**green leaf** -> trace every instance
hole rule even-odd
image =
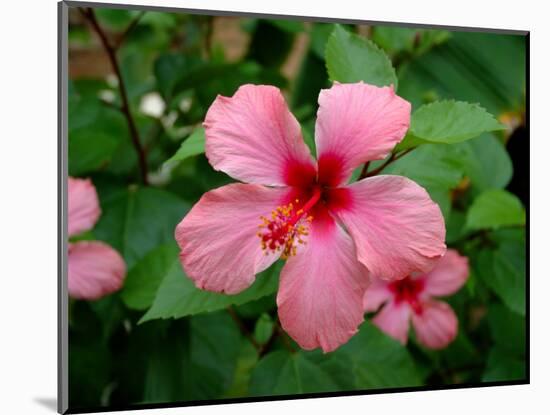
[[[443,43],[450,37],[450,32],[441,30],[429,30],[387,26],[374,26],[372,33],[372,40],[389,53],[398,56],[408,60],[413,57],[416,57],[425,53],[433,47]]]
[[[511,356],[497,347],[492,349],[489,355],[486,369],[482,377],[482,382],[504,381],[523,380],[525,377],[526,362],[522,359]]]
[[[372,42],[369,40],[348,32],[341,25],[336,25],[326,45],[326,63],[329,76],[331,80],[346,83],[353,83],[361,81],[378,86],[393,85],[397,90],[397,78],[390,60],[387,55]]]
[[[493,304],[489,306],[488,318],[490,331],[493,339],[499,349],[517,357],[525,357],[526,335],[526,321],[525,317],[512,311],[508,308],[500,304]]]
[[[456,156],[452,150],[452,146],[421,146],[413,151],[394,162],[384,169],[383,174],[394,174],[408,177],[426,189],[432,198],[440,207],[446,219],[449,217],[451,205],[450,194],[450,190],[456,187],[460,182],[463,176],[463,167],[461,162]]]
[[[310,33],[310,46],[312,50],[316,57],[323,61],[325,60],[325,54],[327,41],[334,30],[334,24],[328,23],[314,23]]]
[[[95,12],[99,21],[109,27],[116,30],[122,30],[126,28],[130,24],[132,20],[139,12],[135,11],[114,9],[102,8],[97,8]]]
[[[462,161],[465,174],[470,178],[473,188],[478,192],[489,189],[505,188],[512,177],[513,172],[513,168],[511,159],[503,144],[492,134],[483,134],[482,136],[453,146],[454,150],[460,153],[456,155]]]
[[[101,320],[102,324],[103,340],[107,343],[114,332],[119,328],[120,328],[126,316],[126,311],[118,294],[115,294],[107,296],[98,300],[90,302],[90,307],[97,315]]]
[[[268,84],[283,88],[287,85],[287,81],[275,68],[263,66],[256,62],[251,60],[233,63],[210,62],[206,63],[190,59],[187,65],[187,69],[177,77],[172,90],[173,97],[185,91],[193,90],[194,94],[193,104],[205,108],[196,114],[201,120],[206,110],[218,95],[227,96],[232,96],[240,86],[247,83],[260,84]],[[274,26],[267,25],[278,31]]]
[[[83,344],[75,343],[71,338],[69,357],[69,377],[68,381],[71,392],[69,399],[71,408],[75,408],[81,406],[97,406],[100,401],[102,392],[109,381],[110,368],[112,367],[112,358],[107,348],[99,342],[92,339],[88,342]]]
[[[218,379],[223,379],[224,390],[230,385],[238,356],[240,352],[242,337],[239,329],[228,313],[224,312],[213,313],[196,316],[191,317],[191,328],[192,336],[190,346],[191,344],[192,359],[193,363],[209,369],[218,375]]]
[[[235,307],[237,314],[245,319],[256,319],[265,312],[269,314],[276,309],[276,291],[274,293]]]
[[[168,101],[171,99],[173,89],[177,81],[183,72],[187,69],[186,64],[186,60],[184,56],[180,54],[166,54],[161,56],[154,62],[154,72],[157,83],[157,87],[162,96]]]
[[[362,389],[397,387],[418,386],[422,384],[421,380],[414,363],[406,348],[397,341],[381,332],[377,327],[366,321],[361,325],[359,332],[349,341],[334,353],[345,353],[351,360],[357,383],[357,388]]]
[[[412,103],[415,108],[426,102],[426,93],[443,98],[449,98],[469,102],[478,102],[491,113],[495,114],[520,108],[525,95],[526,67],[525,63],[526,45],[526,35],[508,35],[488,33],[454,32],[448,42],[435,48],[401,68],[399,75],[400,85],[399,94]]]
[[[176,153],[169,159],[164,164],[173,163],[185,160],[186,158],[204,153],[205,151],[205,131],[203,127],[199,127],[194,130],[182,143],[180,147]]]
[[[458,240],[466,234],[466,230],[464,228],[466,217],[465,213],[458,210],[455,209],[451,210],[448,218],[446,218],[446,243],[452,243]]]
[[[268,341],[271,336],[273,332],[274,327],[274,323],[269,314],[263,313],[257,321],[255,326],[254,333],[254,337],[259,344],[264,344]]]
[[[374,26],[372,33],[372,40],[389,53],[394,53],[402,51],[411,51],[418,31],[417,29],[399,27],[385,26]]]
[[[506,242],[501,244],[495,253],[493,259],[493,278],[490,282],[486,277],[485,281],[503,300],[510,309],[522,315],[525,315],[526,279],[526,252],[525,241],[521,242]]]
[[[428,192],[431,198],[439,207],[441,211],[446,222],[448,221],[451,214],[452,206],[451,200],[451,196],[450,192],[446,189],[430,188]]]
[[[253,372],[250,383],[250,395],[255,396],[287,395],[292,394],[331,392],[340,390],[337,384],[328,373],[316,364],[307,359],[302,352],[292,353],[283,350],[270,353],[260,360]]]
[[[152,305],[156,293],[164,277],[173,263],[179,251],[175,243],[170,243],[158,247],[152,250],[129,271],[124,282],[124,287],[121,293],[121,297],[127,307],[133,309],[140,310],[144,310],[148,308]]]
[[[404,175],[416,181],[427,189],[434,200],[439,203],[441,192],[445,192],[456,187],[463,176],[467,176],[470,180],[475,195],[485,190],[503,188],[509,183],[512,175],[512,162],[507,152],[498,139],[489,133],[485,133],[481,136],[465,142],[444,146],[423,145],[417,148],[409,154],[391,164],[383,172]]]
[[[457,337],[450,343],[448,347],[436,353],[444,363],[444,367],[448,368],[459,369],[474,365],[478,363],[480,364],[484,363],[484,356],[482,356],[475,344],[468,338],[465,330],[461,329],[458,333]]]
[[[100,106],[102,105],[96,96],[88,97],[81,97],[75,94],[73,97],[69,97],[69,112],[68,116],[69,128],[69,137],[72,132],[81,128],[93,126],[96,121],[106,110]]]
[[[243,339],[232,382],[230,386],[224,395],[225,398],[243,397],[248,396],[249,385],[252,372],[258,361],[258,353],[250,341]]]
[[[69,170],[71,175],[82,175],[98,169],[106,165],[110,160],[119,144],[119,138],[102,132],[97,132],[81,129],[70,134],[69,145]]]
[[[241,339],[239,331],[235,324],[225,312],[193,317],[189,323],[185,320],[171,324],[165,333],[157,332],[151,348],[147,353],[145,360],[147,366],[145,376],[144,401],[149,403],[156,402],[169,402],[185,400],[213,399],[219,397],[230,385],[238,358]]]
[[[109,168],[118,151],[127,144],[131,146],[127,123],[121,112],[105,106],[99,99],[100,92],[109,89],[105,82],[89,80],[75,82],[69,96],[69,143],[68,147],[69,157],[69,173],[74,176],[87,174],[97,170]]]
[[[156,55],[155,51],[146,51],[140,48],[138,52],[132,52],[128,48],[122,53],[119,59],[122,75],[125,82],[129,100],[136,106],[144,93],[150,92],[154,89],[155,79],[151,76]]]
[[[269,24],[270,23],[282,30],[286,32],[296,34],[305,31],[304,23],[296,20],[292,20],[272,19],[274,20],[269,20]]]
[[[153,305],[142,318],[140,323],[160,318],[179,318],[190,315],[222,309],[230,305],[239,305],[268,295],[276,291],[278,284],[278,279],[280,264],[273,266],[258,275],[253,285],[246,290],[236,295],[228,295],[201,290],[196,288],[192,280],[185,275],[179,260],[176,260],[165,277],[157,292]]]
[[[337,384],[340,390],[351,390],[358,389],[353,362],[348,354],[340,352],[337,350],[328,354],[324,353],[318,349],[313,351],[304,353],[308,360],[317,365],[322,370],[330,376],[333,381]]]
[[[418,31],[419,37],[419,41],[414,51],[414,55],[418,56],[427,52],[434,47],[439,45],[447,41],[451,36],[451,32],[443,30],[427,29],[429,30],[422,30]]]
[[[526,251],[524,235],[520,240],[500,240],[496,250],[485,249],[480,252],[476,259],[477,274],[490,289],[499,297],[509,309],[523,316],[525,315],[526,279]]]
[[[390,387],[398,387],[417,386],[422,384],[413,360],[403,345],[384,334],[369,322],[364,322],[358,333],[346,344],[328,354],[323,354],[318,350],[311,352],[299,351],[291,354],[287,351],[276,351],[268,354],[260,360],[251,376],[250,393],[255,396],[262,396],[351,390],[378,389]]]
[[[398,145],[398,149],[405,149],[426,143],[452,144],[468,140],[478,136],[485,132],[501,130],[506,128],[483,108],[478,105],[459,101],[445,100],[424,105],[414,112],[412,116],[410,130],[405,139]]]
[[[94,229],[94,235],[99,239],[105,241],[120,252],[123,256],[129,270],[151,250],[162,244],[173,242],[175,225],[185,216],[190,206],[174,194],[156,188],[131,186],[124,188],[116,188],[108,191],[107,185],[102,186],[100,182],[96,182],[103,213],[98,223]]]
[[[177,400],[189,399],[193,396],[189,392],[193,388],[191,376],[195,377],[204,381],[205,379],[215,381],[214,377],[206,378],[204,373],[199,374],[200,369],[194,367],[188,356],[188,350],[187,339],[183,336],[169,336],[175,338],[170,341],[161,337],[165,341],[159,342],[158,347],[154,348],[148,356],[146,361],[145,380],[143,396],[143,403],[154,403],[167,402]]]
[[[298,120],[302,123],[309,120],[314,120],[316,106],[312,104],[317,102],[319,91],[329,85],[324,57],[319,58],[313,50],[313,45],[312,43],[311,50],[307,52],[303,59],[298,72],[294,80],[290,99],[290,103],[292,111]]]
[[[525,211],[519,199],[512,194],[504,190],[488,190],[478,196],[468,210],[466,222],[466,227],[472,230],[483,229],[496,229],[507,226],[518,226],[525,225]]]
[[[452,151],[450,146],[422,146],[407,154],[384,169],[383,174],[391,174],[402,175],[408,177],[427,189],[444,190],[452,189],[459,183],[463,176],[461,163]]]

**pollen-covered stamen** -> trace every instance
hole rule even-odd
[[[286,205],[280,206],[271,212],[270,217],[261,216],[262,223],[259,226],[260,230],[258,234],[262,248],[267,255],[269,251],[275,252],[276,251],[281,252],[281,258],[285,259],[296,254],[297,248],[297,244],[306,244],[304,237],[309,234],[307,223],[311,223],[313,217],[307,214],[311,209],[319,200],[321,193],[320,189],[316,187],[311,197],[303,206],[298,207],[300,203],[299,199]]]

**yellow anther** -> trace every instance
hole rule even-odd
[[[297,244],[305,245],[305,241],[301,237],[308,235],[308,227],[306,224],[311,222],[314,217],[304,215],[308,209],[301,208],[297,210],[299,199],[295,199],[295,203],[291,202],[286,205],[279,206],[272,210],[270,216],[260,216],[261,223],[258,226],[258,230],[257,235],[260,239],[261,248],[267,256],[271,252],[280,252],[281,258],[286,259],[297,254]]]

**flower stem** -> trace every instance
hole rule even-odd
[[[112,46],[108,39],[106,34],[97,21],[94,11],[90,8],[85,9],[79,8],[79,10],[82,14],[89,22],[99,37],[111,64],[117,78],[122,103],[120,109],[126,119],[128,126],[132,143],[137,153],[141,180],[146,185],[148,184],[147,173],[147,163],[145,151],[141,144],[137,127],[131,112],[127,91],[119,64],[116,55],[116,48]]]
[[[114,50],[118,50],[124,42],[126,39],[128,35],[137,25],[143,16],[145,15],[146,11],[141,11],[129,24],[123,32],[113,47]]]
[[[365,164],[359,177],[359,181],[360,180],[367,177],[371,177],[376,175],[382,172],[388,165],[397,160],[401,158],[413,150],[415,148],[410,148],[399,153],[392,153],[388,159],[381,165],[372,171],[368,172],[368,168],[369,162],[365,163]]]
[[[232,306],[228,306],[227,309],[228,313],[239,328],[242,334],[251,342],[255,349],[259,351],[261,350],[261,346],[247,328],[243,321],[240,318]]]

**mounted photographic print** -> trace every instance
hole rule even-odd
[[[528,259],[529,152],[527,59],[529,33],[316,18],[67,2],[60,3],[60,346],[59,412],[70,413],[500,385],[528,383]]]

